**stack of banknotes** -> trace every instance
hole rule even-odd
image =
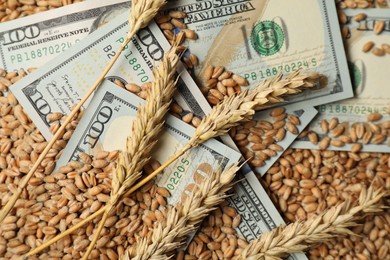
[[[289,98],[282,105],[287,113],[296,115],[300,121],[298,132],[306,130],[321,133],[321,122],[335,117],[344,122],[364,122],[370,112],[379,112],[385,115],[382,120],[388,120],[390,93],[385,78],[390,62],[390,55],[382,57],[362,52],[363,45],[368,41],[390,42],[390,11],[371,9],[363,23],[352,19],[359,12],[351,11],[346,13],[346,20],[350,21],[347,35],[342,34],[334,1],[324,0],[275,0],[271,1],[247,0],[221,1],[195,0],[171,0],[164,11],[177,10],[186,12],[187,16],[183,20],[187,27],[197,33],[198,40],[185,42],[188,51],[198,57],[199,63],[190,73],[183,65],[179,66],[178,90],[174,99],[185,110],[201,118],[211,111],[211,107],[197,84],[209,66],[221,66],[247,79],[251,89],[262,81],[282,73],[287,75],[298,70],[321,73],[327,77],[327,85],[315,91],[307,91]],[[37,67],[36,71],[14,84],[10,89],[38,128],[48,141],[52,136],[48,115],[57,112],[69,114],[74,104],[80,101],[113,57],[128,29],[128,13],[131,3],[123,0],[93,0],[48,11],[43,15],[35,15],[0,24],[0,67],[9,71]],[[144,101],[135,95],[115,85],[112,81],[140,84],[152,81],[152,67],[156,65],[170,45],[158,25],[153,22],[137,34],[108,73],[106,79],[84,107],[86,112],[56,165],[61,166],[72,160],[78,160],[81,152],[93,154],[101,150],[109,151],[123,148],[138,106]],[[282,224],[283,220],[257,178],[265,173],[284,151],[280,151],[261,167],[243,166],[229,202],[243,218],[236,231],[249,241]],[[196,185],[198,176],[240,160],[242,156],[232,138],[226,136],[218,140],[211,140],[182,156],[157,178],[158,185],[166,187],[171,192],[170,203],[174,205],[182,202],[186,193]],[[162,163],[182,148],[195,129],[172,115],[166,118],[166,131],[161,135],[158,146],[152,156]],[[277,144],[285,150],[289,147],[318,149],[306,136],[296,141],[297,135],[290,135]],[[389,145],[384,143],[364,146],[365,151],[389,151]],[[384,31],[379,41],[374,31],[375,20],[385,21]],[[269,109],[256,113],[256,120],[266,119],[270,113]],[[305,254],[293,254],[293,259],[306,259]],[[342,148],[330,146],[329,149],[350,149],[348,145]]]

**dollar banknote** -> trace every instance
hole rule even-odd
[[[109,151],[120,149],[124,150],[127,136],[131,133],[132,120],[135,118],[137,107],[144,102],[140,98],[108,81],[104,82],[92,99],[75,131],[64,150],[57,164],[61,166],[72,160],[79,160],[79,153],[84,152],[93,155],[102,150]],[[229,165],[240,160],[241,154],[216,140],[212,139],[186,153],[167,168],[156,179],[157,185],[167,188],[171,193],[168,202],[172,205],[182,204],[193,189],[207,178],[211,172]],[[239,173],[239,182],[235,185],[232,196],[228,199],[230,204],[243,216],[241,224],[237,228],[237,232],[249,242],[258,237],[263,233],[271,230],[283,224],[283,220],[253,173],[243,175]],[[154,151],[152,157],[162,163],[166,161],[184,146],[194,132],[194,128],[171,115],[166,118],[165,130],[162,134]],[[303,254],[296,254],[290,257],[294,259],[307,259]]]
[[[46,139],[50,139],[52,135],[48,129],[50,123],[47,117],[50,113],[57,112],[68,114],[71,110],[72,106],[81,99],[103,71],[115,54],[122,42],[128,30],[127,12],[107,24],[102,28],[92,33],[83,41],[61,54],[60,58],[51,60],[34,73],[24,78],[12,86],[11,90],[25,109],[29,111],[29,115]],[[141,84],[152,81],[152,69],[154,64],[163,57],[164,51],[171,47],[156,24],[152,23],[149,27],[143,28],[122,53],[118,61],[108,73],[106,78],[113,81],[118,80],[124,84],[131,83]],[[207,105],[207,101],[196,97],[202,97],[202,94],[184,67],[180,64],[178,71],[181,76],[178,83],[178,93],[174,98],[185,110],[190,111],[202,118],[204,113],[201,107]]]
[[[131,133],[132,123],[136,115],[138,106],[143,103],[142,99],[106,80],[93,98],[79,124],[58,161],[56,165],[63,165],[72,160],[79,160],[79,156],[82,152],[93,155],[100,151],[126,150],[126,139]],[[204,181],[211,172],[216,171],[219,167],[223,168],[239,161],[241,154],[215,140],[210,140],[186,153],[164,170],[164,174],[158,175],[156,182],[159,186],[166,187],[171,193],[169,204],[176,205],[182,203],[187,195],[197,185]],[[183,148],[194,132],[194,128],[173,116],[167,116],[164,132],[160,134],[157,145],[152,154],[153,159],[163,163]]]
[[[237,232],[248,241],[252,241],[260,237],[264,233],[272,230],[281,225],[284,225],[284,221],[280,215],[265,191],[257,179],[253,172],[248,173],[250,174],[240,175],[243,179],[234,186],[234,190],[232,195],[229,199],[229,205],[235,208],[242,217],[241,223],[236,229]],[[292,259],[301,260],[308,259],[304,253],[294,253],[289,256],[288,259]],[[243,166],[247,168],[247,165]]]
[[[96,0],[92,1],[86,1],[79,3],[48,11],[43,14],[38,14],[18,19],[0,24],[0,67],[9,71],[22,68],[25,69],[33,67],[39,67],[54,57],[66,50],[125,10],[129,10],[130,2],[122,0],[105,1],[103,0]]]
[[[281,73],[287,74],[298,70],[313,71],[326,75],[329,81],[325,88],[315,91],[308,91],[287,99],[293,102],[303,102],[302,107],[309,105],[314,106],[348,98],[353,96],[352,85],[348,74],[342,73],[348,70],[337,18],[336,10],[334,1],[320,0],[266,0],[262,1],[252,0],[216,1],[202,0],[174,0],[169,2],[167,10],[180,10],[188,13],[183,22],[198,34],[198,39],[187,43],[189,50],[198,56],[200,65],[195,67],[195,74],[200,82],[205,71],[209,66],[221,66],[248,79],[251,88],[257,86],[259,82],[267,78],[275,76]]]
[[[390,93],[388,86],[387,78],[390,64],[390,55],[382,48],[382,44],[390,44],[390,9],[374,9],[363,11],[366,18],[362,20],[352,18],[363,12],[360,10],[346,10],[347,25],[349,32],[345,44],[351,75],[353,81],[355,96],[354,98],[319,106],[319,114],[311,124],[309,129],[319,133],[320,138],[327,136],[321,129],[321,121],[325,118],[328,122],[333,118],[338,118],[339,122],[343,123],[347,134],[350,127],[359,122],[365,122],[368,128],[367,119],[368,115],[372,113],[379,113],[383,115],[382,119],[374,123],[377,124],[390,120]],[[367,143],[363,147],[363,151],[376,152],[388,152],[390,149],[386,139],[382,143],[378,144]],[[310,143],[307,137],[294,143],[294,147],[301,148],[315,148],[316,146]],[[383,31],[379,34],[374,33],[374,29],[377,23],[384,23]],[[351,144],[347,144],[341,147],[330,146],[329,149],[344,150],[351,150]],[[363,51],[365,45],[370,42],[374,44],[373,49],[367,52]],[[382,49],[383,53],[379,55],[374,53],[374,48]]]

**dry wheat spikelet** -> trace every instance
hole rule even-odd
[[[169,109],[170,104],[175,88],[177,82],[176,77],[176,69],[180,58],[176,54],[177,45],[174,45],[165,55],[158,65],[153,70],[154,82],[152,82],[152,86],[149,90],[149,94],[146,103],[138,109],[137,114],[132,126],[132,130],[126,142],[126,151],[120,152],[117,161],[117,166],[113,175],[111,196],[109,201],[106,206],[101,208],[93,218],[86,218],[81,224],[83,225],[99,215],[104,214],[97,230],[94,235],[94,239],[91,243],[88,249],[92,250],[106,219],[119,200],[140,177],[142,169],[149,159],[152,150],[158,139],[158,135],[164,127],[164,119],[165,115]],[[29,252],[27,256],[35,254],[77,229],[80,226],[75,226],[70,229],[63,232],[54,238],[44,243],[37,248]],[[86,259],[90,251],[83,255]]]
[[[134,35],[142,28],[148,25],[149,22],[154,18],[158,11],[166,2],[165,0],[138,0],[133,2],[129,17],[129,29],[124,41],[120,46],[115,55],[99,77],[76,106],[70,113],[67,118],[62,124],[48,144],[33,165],[28,173],[18,187],[16,191],[4,207],[0,211],[0,223],[2,223],[4,219],[12,209],[23,190],[27,185],[42,161],[43,161],[53,145],[61,136],[66,127],[72,120],[75,115],[96,89],[98,88],[105,77],[119,57],[123,50],[131,40]]]
[[[143,238],[134,248],[130,249],[126,259],[140,260],[153,259],[153,260],[168,259],[175,250],[181,246],[191,232],[195,231],[197,227],[206,216],[219,204],[227,197],[226,192],[234,186],[233,180],[240,167],[236,164],[233,164],[221,171],[220,168],[209,176],[206,181],[202,182],[200,186],[195,188],[185,202],[183,206],[178,209],[174,208],[170,208],[167,214],[167,218],[166,223],[159,223],[153,230],[151,241]]]
[[[298,94],[306,90],[310,90],[319,89],[325,87],[328,83],[327,77],[321,74],[315,73],[306,74],[301,71],[297,71],[290,74],[284,78],[282,74],[270,79],[264,81],[253,90],[251,92],[247,99],[247,101],[253,100],[257,102],[257,106],[255,106],[255,110],[261,110],[266,109],[268,104],[271,104],[285,102],[284,98],[289,96]]]
[[[298,221],[284,227],[280,227],[268,233],[264,233],[260,238],[251,242],[242,252],[239,259],[281,259],[291,253],[300,252],[309,248],[314,244],[321,243],[336,236],[345,235],[354,235],[354,233],[348,229],[357,225],[356,221],[362,217],[362,213],[377,213],[382,211],[383,205],[382,198],[388,195],[388,192],[384,192],[380,189],[376,191],[372,185],[369,189],[363,188],[358,201],[358,205],[352,207],[350,199],[334,207],[333,207],[321,214],[303,222]]]
[[[187,224],[188,220],[185,216],[181,216],[178,210],[173,207],[169,207],[167,213],[167,220],[163,223],[158,223],[156,227],[154,227],[151,239],[151,242],[147,239],[142,239],[137,243],[136,247],[131,248],[126,251],[126,255],[121,258],[126,259],[135,259],[139,260],[144,259],[151,259],[155,260],[160,259],[168,259],[168,257],[163,253],[167,252],[171,252],[183,245],[182,239],[177,239],[185,237],[192,232],[193,232],[197,229],[193,226]]]
[[[158,140],[158,135],[164,127],[164,118],[169,109],[170,104],[174,93],[176,89],[176,78],[175,80],[176,69],[180,58],[175,54],[177,46],[173,46],[164,56],[159,65],[153,71],[154,80],[150,89],[146,104],[138,109],[136,118],[133,122],[131,135],[127,138],[126,147],[126,151],[122,153],[122,160],[118,162],[117,174],[113,175],[111,196],[112,198],[109,204],[114,205],[128,189],[127,178],[136,173],[141,173],[142,169],[150,159],[150,155],[154,146]]]
[[[142,169],[149,161],[152,151],[158,140],[159,135],[164,127],[164,120],[169,108],[176,86],[176,69],[178,64],[179,58],[176,54],[176,50],[177,46],[175,45],[164,56],[158,66],[153,69],[154,80],[151,87],[145,104],[139,107],[135,118],[132,125],[131,133],[128,137],[126,143],[126,150],[119,153],[116,170],[113,175],[111,195],[102,219],[99,224],[98,228],[94,235],[94,238],[90,244],[87,251],[82,259],[87,259],[98,239],[106,220],[121,198],[129,189],[141,176]]]
[[[285,102],[284,97],[300,93],[306,89],[321,88],[326,85],[326,77],[317,73],[307,74],[298,71],[289,75],[284,79],[282,74],[271,79],[267,79],[251,91],[246,90],[234,96],[228,97],[222,102],[214,106],[210,114],[203,118],[194,135],[189,142],[191,146],[196,146],[211,138],[225,134],[234,126],[241,122],[250,120],[256,111],[268,108],[270,104]]]
[[[141,29],[147,26],[150,22],[157,14],[161,7],[162,7],[166,4],[166,0],[133,0],[128,20],[131,29],[127,33],[125,42],[129,43],[133,36]]]

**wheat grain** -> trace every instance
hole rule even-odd
[[[303,137],[308,136],[309,141],[314,144],[319,146],[320,149],[326,149],[330,145],[337,147],[343,146],[346,144],[351,144],[350,151],[357,152],[363,148],[363,144],[384,144],[389,138],[389,130],[390,121],[385,119],[383,115],[379,113],[372,113],[367,116],[367,122],[357,122],[341,121],[336,117],[331,118],[331,120],[322,119],[321,124],[322,132],[326,134],[322,136],[322,140],[319,142],[317,134],[320,134],[313,131],[308,132],[300,136]],[[329,131],[332,135],[332,140],[330,138]]]
[[[253,241],[242,252],[239,259],[280,259],[288,254],[302,251],[308,249],[314,244],[318,244],[337,236],[349,234],[352,235],[354,234],[347,228],[356,226],[356,221],[361,218],[361,213],[377,213],[382,211],[383,204],[380,200],[388,194],[380,189],[376,191],[372,186],[368,189],[362,188],[357,205],[352,207],[349,199],[339,205],[331,208],[322,214],[303,222],[298,221],[285,227],[280,227],[268,233],[263,234],[260,238]]]
[[[338,257],[345,259],[356,257],[360,259],[385,259],[389,255],[388,251],[390,247],[389,233],[386,229],[389,223],[390,217],[390,212],[388,211],[375,216],[371,215],[365,217],[363,222],[359,223],[359,225],[353,228],[352,231],[359,235],[346,238],[342,236],[334,239],[310,251],[309,259],[317,258],[324,258],[328,255],[335,258]]]
[[[174,10],[176,11],[169,11],[169,13],[163,12],[158,16],[155,20],[165,36],[171,45],[176,41],[179,45],[177,49],[178,53],[183,53],[187,48],[181,45],[186,39],[195,40],[197,39],[197,34],[192,30],[187,28],[184,22],[184,18],[188,15],[184,12]],[[195,55],[191,53],[188,58],[183,56],[183,64],[187,69],[191,69],[198,65],[198,59]]]
[[[235,163],[222,171],[218,170],[197,188],[192,192],[190,197],[186,200],[182,208],[178,209],[171,208],[168,214],[167,221],[164,225],[160,223],[153,231],[151,244],[147,239],[143,239],[130,253],[129,256],[133,256],[133,260],[154,259],[166,259],[180,246],[190,233],[194,231],[201,221],[219,204],[227,197],[226,192],[234,186],[232,182],[239,168]]]
[[[115,175],[113,175],[111,195],[102,219],[94,238],[91,243],[82,259],[87,259],[95,244],[99,236],[104,224],[112,209],[113,210],[120,199],[141,176],[142,168],[146,165],[150,158],[151,152],[158,140],[158,136],[164,127],[164,119],[170,105],[176,85],[175,76],[177,66],[179,59],[176,53],[176,46],[173,46],[170,50],[164,57],[158,66],[153,69],[154,80],[152,86],[149,90],[148,98],[144,106],[139,107],[135,120],[133,121],[131,133],[127,138],[126,147],[126,151],[119,153]]]

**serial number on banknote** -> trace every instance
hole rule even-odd
[[[146,72],[145,67],[144,69],[136,56],[137,54],[133,52],[133,51],[129,49],[128,44],[124,49],[122,55],[125,57],[126,61],[134,73],[132,73],[133,75],[138,77],[140,82],[144,83],[150,81],[150,79]],[[116,55],[116,53],[111,45],[106,45],[103,49],[108,58],[111,59]],[[124,42],[124,38],[122,37],[116,40],[117,43],[122,43]],[[139,45],[135,40],[131,41],[136,45],[134,46],[139,46]],[[142,48],[138,50],[142,51]],[[144,56],[145,54],[140,53]]]
[[[174,191],[177,187],[181,181],[182,178],[185,174],[187,172],[190,161],[186,159],[182,158],[180,161],[180,165],[176,166],[174,170],[175,170],[169,179],[169,181],[166,185],[166,188],[172,191]]]
[[[70,42],[66,42],[59,44],[55,44],[50,46],[46,46],[35,50],[26,51],[18,53],[11,55],[11,60],[12,64],[17,63],[29,61],[37,59],[44,57],[49,57],[54,54],[59,54],[63,52],[71,47],[78,42],[80,41],[78,40],[77,39],[74,43]]]
[[[387,114],[387,108],[385,107],[379,108],[375,106],[357,105],[323,105],[319,106],[319,112],[323,113],[332,114],[350,114],[363,115],[367,115],[371,113],[378,113]]]
[[[303,60],[301,61],[288,63],[283,65],[279,65],[274,67],[265,68],[257,71],[258,72],[252,71],[254,72],[245,73],[244,76],[247,79],[256,80],[261,79],[265,79],[270,77],[275,76],[281,73],[290,73],[298,70],[307,69],[312,69],[317,67],[318,65],[316,58],[313,58],[309,60]]]

